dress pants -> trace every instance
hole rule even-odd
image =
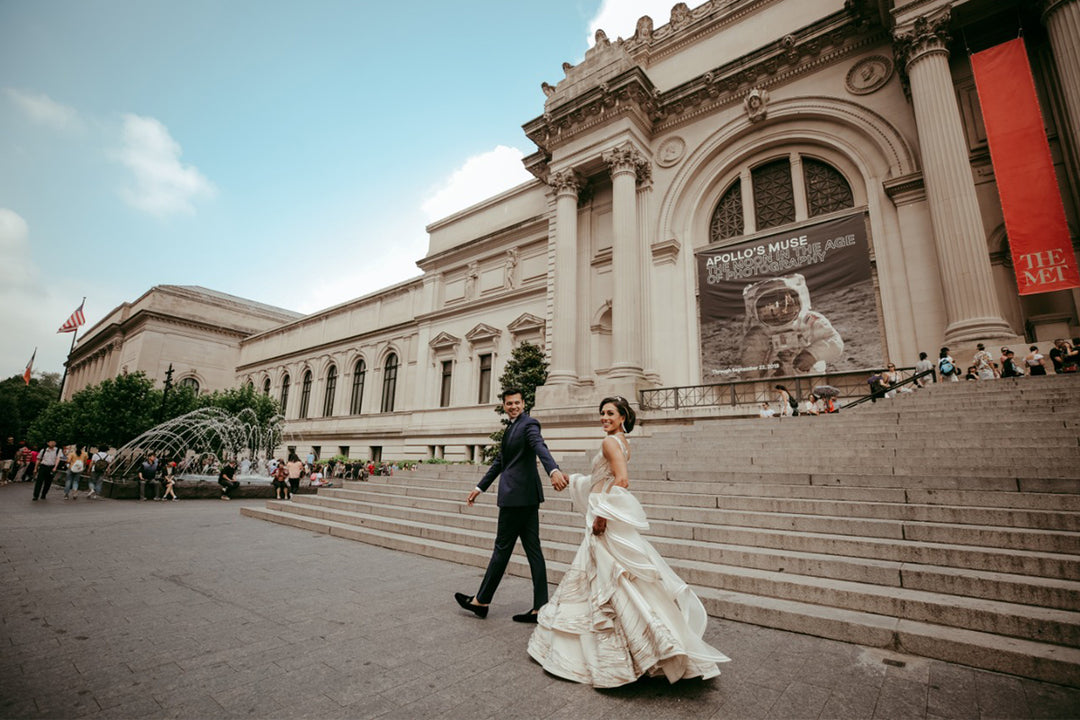
[[[490,603],[504,573],[516,543],[519,537],[529,563],[534,592],[533,609],[538,609],[548,602],[548,589],[545,561],[541,550],[539,534],[539,505],[519,507],[500,507],[499,512],[497,533],[493,552],[485,575],[475,599],[477,603],[486,604]]]

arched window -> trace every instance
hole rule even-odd
[[[271,382],[270,378],[265,378],[263,385],[263,394],[268,397],[269,397],[271,389]]]
[[[303,376],[301,396],[299,413],[298,418],[303,419],[308,417],[308,412],[310,399],[312,379],[311,371],[307,370]]]
[[[184,378],[179,381],[179,387],[184,388],[190,388],[196,396],[200,390],[200,385],[197,379],[189,376]]]
[[[336,366],[331,365],[327,372],[325,393],[324,394],[323,416],[328,417],[332,416],[333,412],[334,399],[336,391],[337,373]]]
[[[350,403],[350,414],[356,415],[361,413],[366,373],[366,365],[365,360],[361,359],[356,362],[354,369],[352,388]]]
[[[812,158],[804,158],[803,165],[808,204],[809,215],[813,217],[855,206],[851,188],[842,174],[830,165]]]
[[[250,378],[246,385],[246,389],[250,392],[254,393],[254,383]]]
[[[751,173],[754,198],[754,207],[757,229],[761,230],[794,222],[796,218],[794,194],[791,173],[791,164],[789,158],[785,157],[757,167]]]
[[[753,222],[757,232],[854,207],[855,202],[852,189],[843,174],[823,160],[795,155],[774,159],[759,165],[749,171],[753,202],[753,208],[745,208],[742,201],[742,179],[737,177],[724,192],[712,214],[709,231],[710,243],[745,235],[748,223]],[[801,167],[801,182],[793,182],[793,168]],[[798,217],[798,209],[805,200],[806,217]],[[803,188],[805,193],[796,198],[796,188]]]
[[[282,386],[280,400],[282,414],[284,414],[286,410],[288,401],[290,384],[290,375],[284,374],[282,381]]]
[[[381,412],[392,412],[394,408],[398,367],[398,359],[396,355],[392,353],[387,357],[384,367],[382,394]]]
[[[710,236],[712,240],[724,239],[739,236],[744,233],[744,223],[741,187],[741,181],[737,178],[721,198],[713,214],[710,230]]]

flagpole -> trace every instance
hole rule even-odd
[[[74,330],[71,344],[67,358],[64,367],[64,371],[60,385],[58,401],[62,401],[63,393],[67,375],[68,373],[68,365],[70,361],[70,356],[74,349],[78,333],[78,326],[76,326]],[[86,297],[84,296],[80,309],[84,306]]]

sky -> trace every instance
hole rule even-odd
[[[337,0],[0,0],[0,378],[21,375],[36,348],[34,371],[61,372],[73,336],[56,332],[85,296],[86,330],[123,302],[132,302],[156,284],[198,285],[307,314],[420,275],[415,263],[427,253],[427,224],[531,179],[520,159],[536,150],[520,126],[543,113],[541,83],[561,80],[563,62],[580,62],[599,27],[613,38],[632,36],[639,16],[650,14],[657,28],[668,21],[673,0],[548,0],[543,3]]]

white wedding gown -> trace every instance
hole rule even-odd
[[[643,675],[664,676],[671,682],[694,677],[710,678],[719,675],[717,664],[730,659],[701,640],[708,620],[702,603],[688,585],[681,580],[639,531],[649,529],[643,508],[629,491],[616,485],[609,464],[601,452],[593,459],[591,476],[571,475],[569,488],[576,508],[585,508],[585,537],[572,563],[550,601],[539,611],[538,625],[531,636],[527,651],[551,674],[604,689],[632,683]],[[607,530],[598,536],[591,532],[595,517],[607,518]],[[628,448],[620,441],[623,454],[628,457]]]

